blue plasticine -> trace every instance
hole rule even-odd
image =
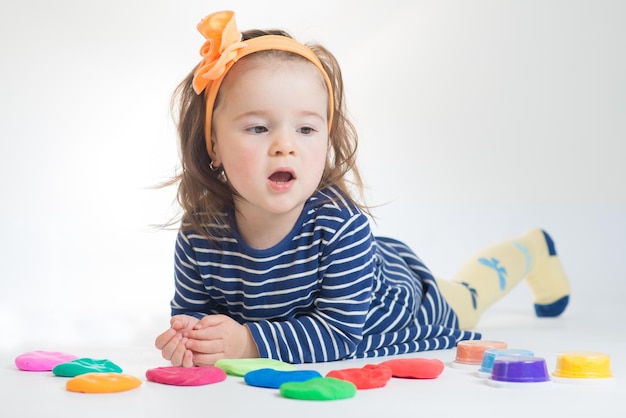
[[[323,377],[319,372],[312,370],[305,370],[283,371],[267,368],[247,372],[244,376],[244,380],[248,385],[252,386],[278,389],[283,383],[294,382],[303,382],[314,378]]]

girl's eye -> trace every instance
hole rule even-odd
[[[314,133],[314,129],[311,127],[304,127],[300,128],[296,131],[304,135],[309,135],[313,133]]]
[[[250,133],[259,134],[261,134],[267,132],[267,128],[263,126],[259,125],[260,126],[254,126],[247,129]]]

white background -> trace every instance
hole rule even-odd
[[[626,289],[621,263],[626,247],[626,197],[624,157],[626,134],[626,2],[599,0],[308,1],[22,0],[0,2],[0,191],[0,350],[53,349],[69,344],[150,344],[157,333],[166,328],[173,286],[172,265],[175,231],[154,228],[176,214],[175,188],[153,188],[173,174],[178,166],[177,140],[169,109],[170,93],[199,60],[198,51],[204,40],[194,27],[207,13],[234,8],[240,29],[280,27],[302,41],[317,41],[333,51],[343,68],[349,112],[360,133],[360,165],[368,187],[368,204],[377,205],[375,231],[408,242],[438,276],[447,277],[476,249],[538,225],[551,233],[572,280],[572,305],[565,315],[590,306],[612,306],[621,317]],[[526,288],[521,286],[485,315],[507,310],[532,315],[532,301]]]

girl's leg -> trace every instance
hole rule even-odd
[[[460,329],[473,328],[477,323],[482,312],[505,295],[524,278],[533,292],[536,316],[547,317],[559,316],[568,304],[570,290],[568,280],[557,257],[553,241],[547,233],[540,229],[534,229],[518,238],[499,243],[481,251],[463,265],[457,274],[449,281],[437,279],[437,282],[444,297],[458,316]]]

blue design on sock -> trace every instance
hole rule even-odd
[[[532,258],[529,251],[527,247],[522,244],[518,242],[514,242],[514,244],[519,251],[524,255],[525,259],[525,271],[524,275],[526,275],[529,273],[531,264],[532,264]]]
[[[540,305],[542,304],[534,304],[536,315],[539,317],[555,317],[559,315],[564,311],[568,304],[569,300],[569,295],[567,295],[550,304]]]
[[[461,284],[467,287],[467,288],[470,293],[472,300],[472,304],[475,311],[477,308],[477,302],[476,297],[477,299],[477,293],[476,289],[471,287],[469,284],[469,283],[464,282],[460,282],[460,284]]]
[[[554,256],[557,254],[556,251],[554,242],[550,236],[547,232],[542,230],[546,243],[548,250],[550,256]]]
[[[495,270],[498,276],[500,288],[500,290],[504,290],[506,286],[506,279],[507,273],[506,268],[500,265],[500,261],[495,258],[491,257],[490,259],[483,258],[479,258],[478,261],[482,264]]]

